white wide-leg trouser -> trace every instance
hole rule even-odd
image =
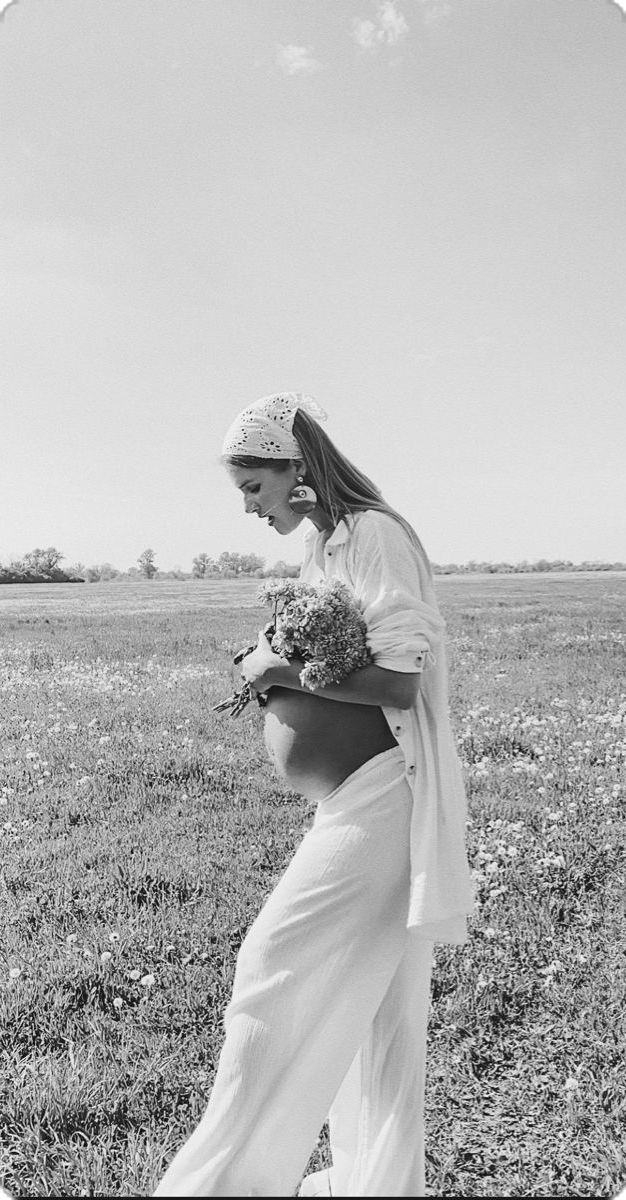
[[[226,1036],[208,1106],[197,1128],[173,1160],[156,1191],[156,1196],[293,1196],[329,1110],[333,1167],[304,1181],[301,1194],[329,1193],[342,1196],[423,1196],[423,1091],[432,945],[406,926],[409,889],[409,827],[413,798],[405,776],[403,754],[396,747],[368,761],[319,804],[311,829],[241,945],[237,962],[232,999],[225,1013]]]

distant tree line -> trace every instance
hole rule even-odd
[[[65,556],[53,546],[45,549],[37,548],[24,555],[22,559],[12,561],[6,566],[0,563],[0,583],[18,583],[83,582],[82,577],[71,568],[64,570],[58,565]]]
[[[172,579],[221,579],[243,577],[298,577],[300,566],[280,560],[270,567],[265,567],[265,560],[257,555],[223,551],[216,560],[203,552],[194,558],[191,573],[179,569],[163,571],[156,564],[156,552],[149,547],[139,555],[136,565],[123,572],[109,562],[87,566],[79,561],[63,570],[59,565],[65,556],[55,546],[44,549],[38,548],[24,555],[22,559],[12,561],[7,565],[0,564],[0,583],[62,583],[103,582],[145,579],[150,581]]]
[[[0,583],[56,583],[109,582],[114,580],[219,579],[231,579],[241,577],[272,577],[295,578],[299,575],[300,564],[288,564],[282,559],[268,567],[264,559],[253,553],[244,554],[224,551],[215,560],[203,551],[193,559],[191,573],[178,568],[164,572],[156,564],[156,552],[149,547],[139,555],[136,565],[122,572],[108,562],[86,566],[79,562],[64,569],[58,565],[65,557],[56,547],[49,547],[45,549],[37,548],[7,565],[0,564]],[[626,571],[626,562],[586,561],[576,564],[568,560],[551,560],[542,559],[532,562],[525,560],[517,563],[472,561],[465,564],[447,563],[433,563],[434,574],[441,575],[485,573],[490,574],[506,574],[599,571]]]
[[[465,564],[448,563],[442,564],[432,563],[434,573],[439,575],[484,573],[495,574],[543,573],[562,572],[626,571],[626,562],[585,561],[580,563],[574,563],[568,560],[551,560],[542,559],[531,562],[524,560],[519,563],[478,561],[472,560]]]

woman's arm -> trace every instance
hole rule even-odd
[[[260,633],[257,648],[241,662],[242,674],[258,692],[267,692],[273,685],[320,696],[340,702],[406,709],[412,707],[416,700],[419,688],[420,677],[419,673],[398,672],[370,664],[353,672],[339,683],[315,689],[312,693],[300,683],[299,674],[305,664],[294,660],[287,661],[274,653],[266,637]]]
[[[353,672],[338,684],[316,688],[313,694],[341,702],[406,709],[414,705],[418,694],[420,677],[419,673],[400,673],[370,664]],[[270,670],[268,686],[280,686],[310,693],[310,689],[303,688],[298,675],[305,663],[290,662]]]

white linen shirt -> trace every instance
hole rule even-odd
[[[461,944],[467,939],[466,918],[472,909],[473,897],[465,847],[466,803],[464,784],[449,715],[444,622],[438,608],[431,572],[425,555],[412,542],[402,525],[387,513],[369,510],[346,516],[328,537],[313,527],[305,536],[305,551],[300,577],[303,582],[318,584],[325,578],[337,578],[348,586],[356,598],[367,626],[368,646],[374,663],[382,668],[405,673],[423,672],[416,703],[408,710],[384,707],[382,711],[404,755],[406,776],[414,798],[410,833],[411,879],[407,923],[435,941]]]

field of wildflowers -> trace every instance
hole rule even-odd
[[[235,721],[212,714],[211,706],[239,682],[229,659],[269,618],[255,601],[257,583],[172,583],[0,588],[0,1007],[0,1183],[20,1195],[147,1194],[204,1107],[221,1042],[221,1014],[229,994],[237,946],[309,822],[313,808],[275,779],[265,757],[256,705]],[[469,946],[436,951],[427,1092],[427,1176],[430,1195],[614,1195],[626,1180],[625,953],[626,671],[626,575],[447,577],[437,584],[450,638],[451,703],[470,800],[469,848],[477,889]],[[313,1160],[324,1160],[327,1149],[323,1130]]]

